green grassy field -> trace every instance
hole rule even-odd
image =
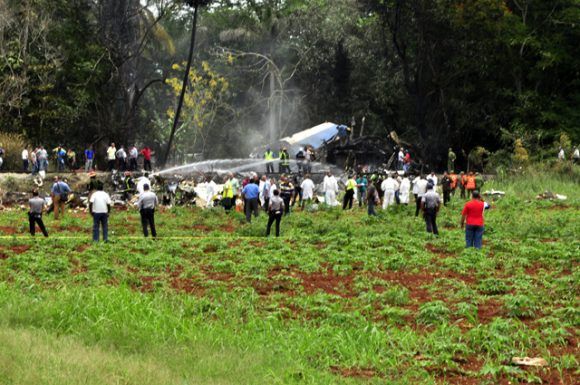
[[[282,238],[264,238],[266,216],[247,226],[240,214],[225,215],[221,210],[172,209],[157,214],[159,241],[141,239],[138,212],[117,210],[111,215],[110,244],[92,244],[90,216],[80,212],[70,213],[58,223],[46,217],[51,238],[28,237],[25,211],[0,212],[0,384],[440,384],[577,383],[580,273],[580,196],[577,183],[541,175],[485,185],[508,192],[487,214],[484,251],[465,250],[458,217],[463,203],[456,199],[440,212],[440,238],[425,234],[423,221],[413,216],[414,207],[398,207],[369,219],[363,209],[344,212],[338,209],[295,213],[282,221]],[[509,364],[513,356],[543,357],[549,364],[543,368],[523,368]],[[536,201],[534,195],[547,189],[569,196],[564,202]]]

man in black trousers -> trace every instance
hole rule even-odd
[[[152,237],[156,238],[157,233],[156,232],[154,220],[154,215],[155,209],[158,204],[158,199],[155,193],[151,192],[148,184],[143,185],[143,192],[140,196],[136,204],[140,212],[143,231],[144,236],[148,238],[148,227],[150,227]]]
[[[30,233],[33,237],[35,234],[35,227],[37,223],[42,232],[45,237],[48,237],[48,233],[43,223],[42,214],[46,207],[44,199],[40,198],[37,190],[33,190],[32,197],[29,201],[29,205],[30,209],[28,214],[29,218],[29,223]]]

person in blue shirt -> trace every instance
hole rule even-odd
[[[64,181],[60,180],[58,176],[55,176],[53,185],[51,189],[51,196],[53,201],[54,213],[54,219],[57,220],[59,219],[59,211],[62,215],[64,218],[65,208],[65,204],[68,199],[68,196],[71,190],[65,179]]]
[[[244,205],[247,223],[251,223],[251,215],[253,211],[255,217],[259,216],[259,184],[258,177],[254,176],[250,182],[243,188],[242,193],[242,197],[244,201]]]
[[[93,167],[94,153],[92,146],[90,146],[84,151],[85,157],[85,172],[89,172]]]

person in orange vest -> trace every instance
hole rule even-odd
[[[473,172],[470,172],[466,179],[465,189],[467,190],[469,196],[471,196],[473,192],[476,188],[476,180],[474,175]]]
[[[460,198],[464,199],[466,198],[465,188],[466,190],[467,177],[463,171],[461,173],[460,171],[459,181],[461,192]]]
[[[458,181],[458,175],[453,172],[451,172],[449,176],[451,180],[451,195],[454,195],[455,191],[457,187]]]

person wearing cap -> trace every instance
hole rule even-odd
[[[279,173],[289,173],[291,172],[289,163],[290,161],[289,154],[286,147],[283,147],[280,152],[279,157]]]
[[[53,201],[54,213],[54,219],[57,220],[59,219],[59,211],[64,218],[65,208],[65,204],[68,199],[68,195],[71,191],[70,187],[65,181],[61,181],[58,176],[54,176],[54,183],[51,189],[51,196]]]
[[[290,203],[293,197],[294,191],[294,185],[290,180],[288,176],[282,175],[279,186],[280,196],[284,201],[284,215],[289,215],[291,206]]]
[[[88,190],[89,194],[92,194],[92,192],[96,191],[98,186],[98,183],[100,183],[96,178],[96,172],[94,171],[90,171],[88,174],[89,178],[89,182],[87,185],[87,192]]]
[[[473,248],[482,249],[482,244],[484,229],[484,219],[483,217],[484,211],[490,207],[488,203],[482,200],[478,190],[474,190],[472,193],[472,199],[464,205],[462,212],[461,223],[461,229],[465,228],[465,232],[466,248],[475,247]]]
[[[123,199],[127,201],[131,199],[131,195],[134,193],[136,185],[135,184],[134,180],[130,171],[125,171],[124,175],[123,184]]]
[[[157,233],[156,232],[154,217],[155,209],[158,205],[158,199],[155,193],[151,192],[149,184],[145,184],[143,187],[144,191],[143,193],[139,195],[139,199],[136,203],[137,208],[139,209],[143,231],[144,237],[148,237],[148,228],[150,228],[152,237],[156,238]]]
[[[29,220],[29,227],[30,233],[33,237],[35,234],[35,226],[37,223],[45,237],[48,237],[48,233],[46,229],[42,219],[42,215],[46,208],[46,204],[45,200],[39,197],[38,189],[37,191],[36,189],[32,191],[32,197],[29,201],[29,210],[28,214]]]
[[[441,200],[439,194],[435,192],[434,188],[434,184],[429,182],[427,185],[427,191],[421,199],[421,208],[423,212],[426,224],[426,228],[427,232],[438,236],[438,230],[436,222],[436,218],[441,204]]]

